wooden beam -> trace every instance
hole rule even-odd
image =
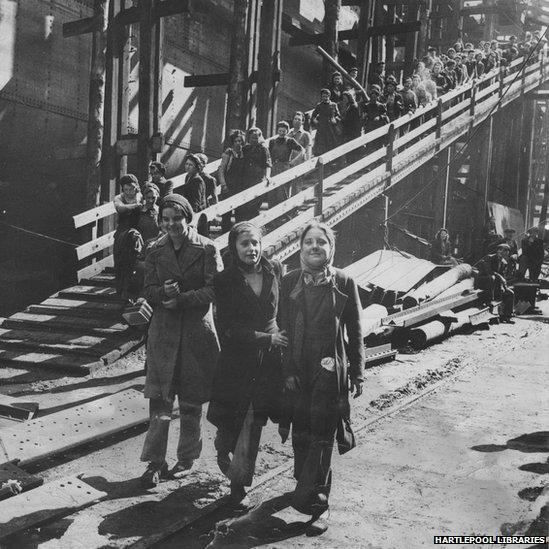
[[[358,26],[357,60],[358,76],[359,83],[367,87],[370,51],[370,36],[368,35],[368,31],[373,22],[373,12],[372,10],[375,0],[362,0],[360,7],[360,12]]]
[[[276,126],[277,96],[277,91],[280,69],[280,58],[283,0],[273,0],[269,2],[263,2],[261,7],[259,40],[258,61],[257,100],[257,120],[256,125],[261,128],[265,136],[272,135]]]
[[[324,22],[323,47],[330,57],[337,61],[339,51],[338,44],[342,34],[338,32],[339,20],[341,8],[341,0],[324,0]],[[328,82],[330,74],[333,70],[330,63],[324,58],[323,67],[324,82]]]
[[[184,81],[184,87],[200,87],[215,86],[228,85],[230,78],[230,73],[216,73],[218,74],[196,75],[185,76]]]
[[[83,19],[69,22],[63,24],[63,38],[76,36],[84,34],[88,34],[96,31],[98,27],[96,20],[94,16]]]
[[[421,21],[409,21],[404,23],[395,23],[378,25],[367,28],[365,36],[369,38],[375,37],[397,35],[421,31]],[[313,45],[321,45],[326,39],[326,33],[305,34],[290,38],[289,42],[290,46]],[[346,29],[338,32],[338,41],[359,39],[361,35],[359,28],[357,27],[350,29]]]
[[[103,132],[104,128],[105,87],[106,65],[107,35],[109,16],[109,8],[110,0],[94,0],[94,19],[97,24],[97,29],[93,34],[90,75],[88,123],[87,132],[86,171],[87,176],[86,181],[85,207],[89,208],[99,205],[100,191],[100,165],[102,157]]]

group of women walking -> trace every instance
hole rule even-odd
[[[141,479],[146,486],[155,486],[162,478],[185,476],[201,453],[201,421],[203,405],[209,401],[207,418],[216,428],[215,446],[219,468],[231,481],[230,503],[236,507],[247,508],[246,488],[251,485],[263,427],[269,419],[277,423],[283,442],[290,434],[294,451],[294,475],[297,482],[292,503],[298,511],[311,515],[307,534],[317,535],[325,531],[331,482],[331,455],[336,439],[341,454],[356,445],[350,423],[349,393],[361,395],[364,363],[358,291],[354,281],[332,265],[335,248],[334,234],[328,226],[313,221],[301,234],[301,267],[283,276],[282,264],[263,257],[260,230],[247,220],[231,228],[224,265],[214,243],[191,229],[192,208],[182,195],[168,194],[160,204],[161,225],[165,233],[154,243],[146,257],[144,295],[154,310],[148,334],[145,396],[150,399],[151,420],[141,459],[149,464]],[[165,460],[171,411],[178,395],[181,427],[175,468],[169,471]]]

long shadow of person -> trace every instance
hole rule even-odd
[[[263,502],[244,515],[218,522],[210,535],[211,539],[204,549],[248,549],[278,542],[301,535],[305,532],[307,523],[300,521],[287,522],[281,518],[275,517],[274,515],[290,506],[292,492],[287,493],[270,499]]]
[[[493,444],[489,444],[472,446],[471,449],[481,452],[497,452],[509,449],[519,451],[525,453],[532,453],[549,452],[549,431],[540,431],[521,435],[520,436],[509,440],[503,445]]]

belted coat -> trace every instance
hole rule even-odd
[[[337,440],[340,453],[344,453],[355,446],[354,435],[350,425],[349,376],[361,380],[364,376],[364,347],[361,323],[361,307],[356,282],[339,269],[334,269],[331,281],[334,314],[333,327],[335,338],[335,363],[338,385],[338,405],[339,413],[337,433]],[[286,331],[289,339],[289,344],[283,355],[283,373],[285,377],[294,376],[300,377],[302,366],[301,355],[306,328],[305,324],[303,279],[302,270],[294,270],[286,275],[281,281],[280,315],[280,328]]]
[[[190,402],[201,403],[209,401],[212,377],[219,351],[219,346],[212,315],[212,303],[214,299],[213,279],[215,274],[222,269],[221,257],[214,243],[210,240],[197,234],[193,229],[189,229],[188,242],[177,256],[169,235],[163,235],[151,247],[145,261],[145,272],[144,295],[153,309],[147,340],[147,370],[144,397],[169,399],[175,393]],[[177,309],[165,308],[162,302],[167,299],[162,286],[168,280],[178,281],[181,293],[177,298]],[[176,373],[179,377],[178,387],[174,387],[173,383]]]

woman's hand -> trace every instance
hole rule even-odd
[[[356,398],[362,395],[363,390],[362,385],[364,380],[356,378],[351,376],[350,381],[350,385],[351,395],[354,392],[353,398]]]
[[[281,331],[271,334],[271,345],[278,347],[287,347],[288,345],[288,339],[285,331]]]
[[[179,285],[177,281],[167,280],[164,284],[163,288],[165,296],[169,298],[173,298],[177,297],[180,293]]]
[[[296,392],[299,390],[299,381],[297,377],[298,376],[291,375],[293,376],[288,376],[285,381],[285,389],[289,391]]]

